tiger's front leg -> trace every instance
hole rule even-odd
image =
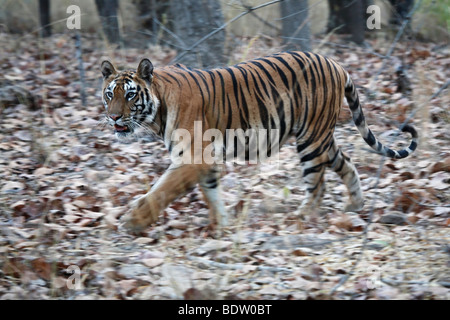
[[[137,200],[134,204],[131,212],[122,218],[123,225],[126,229],[132,232],[139,232],[157,221],[161,212],[173,201],[177,198],[185,194],[195,187],[205,169],[202,165],[197,165],[183,165],[179,166],[171,165],[163,175],[152,188],[149,192]]]

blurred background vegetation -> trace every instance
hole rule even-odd
[[[448,0],[424,0],[422,5],[412,22],[413,27],[421,27],[417,32],[432,41],[439,41],[448,40],[450,16],[450,6]],[[15,33],[31,32],[39,27],[39,5],[37,0],[0,0],[0,23],[7,31]],[[65,20],[68,16],[66,12],[67,7],[72,4],[79,5],[82,9],[82,32],[98,32],[100,20],[93,0],[58,0],[51,4],[51,14],[53,22],[60,21],[53,24],[54,31],[59,33],[67,31]],[[273,36],[277,36],[277,30],[251,14],[246,16],[227,27],[227,31],[236,36],[252,36],[258,33],[262,33]],[[123,32],[135,31],[141,26],[136,18],[144,14],[139,12],[139,0],[120,0],[118,15],[121,26]],[[323,0],[308,0],[312,34],[317,34],[325,31],[328,13],[328,2]],[[219,0],[224,15],[227,21],[242,12],[242,3],[252,7],[269,1],[261,0]],[[258,16],[276,26],[280,27],[280,13],[278,9],[279,3],[256,11]],[[388,0],[374,0],[375,4],[380,6],[382,12],[381,16],[383,25],[387,25],[392,9]],[[166,0],[158,2],[171,2]],[[152,2],[150,0],[142,2]]]
[[[66,24],[68,6],[75,4],[81,8],[81,34],[99,34],[124,48],[131,47],[143,48],[157,44],[170,46],[180,52],[187,49],[204,36],[227,23],[226,27],[205,42],[205,47],[196,46],[198,51],[192,50],[184,55],[180,62],[190,64],[207,66],[211,64],[210,59],[217,63],[223,64],[229,62],[225,57],[228,49],[236,46],[237,39],[258,37],[282,40],[288,50],[293,48],[307,50],[314,48],[315,44],[309,45],[309,36],[349,32],[339,24],[346,23],[353,34],[349,39],[361,44],[365,37],[392,37],[409,11],[413,8],[414,0],[363,0],[359,1],[305,0],[289,0],[277,2],[257,10],[249,10],[271,1],[265,0],[210,0],[206,1],[192,0],[175,1],[149,0],[119,0],[109,1],[79,0],[75,1],[63,0],[0,0],[0,25],[3,32],[18,34],[34,33],[46,35],[41,26],[49,24],[52,33],[69,33]],[[448,43],[450,14],[448,0],[423,0],[415,11],[408,29],[409,36],[422,41],[444,42]],[[381,30],[365,30],[364,24],[369,14],[364,12],[369,4],[377,4],[381,10]],[[105,27],[105,16],[112,16],[118,30],[109,33]],[[47,20],[40,20],[40,9],[45,11],[45,5],[49,8]],[[204,57],[199,61],[198,54],[201,50],[204,56],[214,51],[215,58]],[[229,22],[245,11],[249,12],[235,21]],[[286,30],[293,32],[295,36],[286,35]],[[339,5],[350,12],[339,11]],[[341,17],[336,21],[331,21],[333,16]],[[361,17],[361,22],[356,21],[355,17]],[[191,53],[198,55],[190,59]],[[291,30],[298,26],[298,30]],[[359,14],[353,13],[359,10]]]

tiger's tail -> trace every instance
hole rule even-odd
[[[404,149],[396,151],[389,148],[381,144],[368,127],[366,122],[356,89],[349,75],[347,73],[347,81],[345,87],[345,95],[352,113],[352,117],[355,124],[363,138],[369,146],[379,154],[386,156],[390,158],[400,159],[408,157],[417,147],[418,143],[418,134],[414,127],[410,125],[406,125],[401,128],[402,131],[410,133],[412,137],[412,141],[408,147]]]

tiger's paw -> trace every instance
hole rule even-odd
[[[150,203],[146,196],[143,196],[136,201],[131,211],[121,218],[121,223],[120,228],[125,230],[130,233],[136,234],[142,232],[146,228],[158,220],[158,215],[159,211]]]

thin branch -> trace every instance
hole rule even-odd
[[[184,50],[185,47],[186,49],[186,43],[178,36],[167,28],[166,28],[164,24],[160,22],[157,18],[153,18],[153,21],[157,23],[163,31],[167,32],[170,35],[176,40],[180,43]]]
[[[42,26],[38,28],[36,28],[29,32],[24,34],[21,36],[17,38],[17,40],[21,40],[25,38],[27,36],[36,32],[38,33],[42,31],[45,27],[50,26],[56,25],[56,24],[67,21],[70,18],[63,18]],[[81,17],[87,14],[79,14],[81,15],[72,16],[75,17]]]
[[[244,16],[255,10],[277,3],[284,1],[285,0],[274,0],[254,7],[249,8],[245,11],[241,13],[225,23],[221,26],[203,37],[196,42],[172,60],[169,64],[172,64],[176,62],[182,58],[191,51],[199,45],[208,39],[224,29],[230,24]]]
[[[327,45],[331,46],[332,47],[342,48],[354,50],[358,48],[358,49],[362,49],[366,51],[366,53],[371,54],[378,57],[383,59],[387,57],[368,48],[364,48],[357,46],[353,46],[336,43],[322,40],[314,39],[312,39],[312,41],[320,44]],[[287,39],[298,40],[305,40],[302,38],[288,37],[282,36],[281,38]],[[359,86],[361,88],[366,89],[366,88]]]
[[[188,260],[200,262],[208,265],[222,269],[229,270],[241,270],[245,268],[254,268],[254,269],[262,271],[277,272],[292,273],[294,271],[288,268],[276,267],[248,265],[239,263],[232,264],[222,263],[214,261],[204,258],[193,256],[190,255],[190,254],[186,254]]]
[[[380,67],[372,81],[376,81],[381,73],[385,68],[388,61],[394,50],[396,45],[400,39],[407,26],[410,21],[412,16],[415,12],[420,6],[423,0],[419,0],[411,10],[403,21],[401,26],[395,37],[393,42],[386,55],[381,67]]]
[[[428,207],[450,207],[450,205],[448,204],[432,204],[428,203],[420,202],[409,196],[406,196],[408,199],[412,201],[418,205]]]
[[[85,75],[83,62],[82,53],[82,43],[81,36],[79,31],[77,31],[75,35],[76,56],[78,60],[79,65],[80,83],[80,91],[82,105],[85,106],[87,105],[86,99],[85,80]]]
[[[183,46],[182,47],[162,38],[161,37],[160,41],[172,47],[176,48],[180,50],[183,50],[187,47]],[[147,32],[148,29],[144,30],[146,31],[137,30],[139,31],[133,31],[133,32],[142,34],[150,36],[154,36],[155,35],[151,32]]]
[[[252,10],[250,13],[252,15],[258,20],[264,24],[274,29],[278,32],[281,32],[281,29],[277,26],[267,21],[262,18]],[[245,4],[243,0],[240,1],[243,8],[247,9],[247,10],[251,8],[252,7],[246,4]]]
[[[324,45],[328,45],[332,47],[348,49],[354,50],[358,49],[362,49],[363,50],[367,53],[378,57],[385,60],[386,56],[381,54],[374,51],[369,47],[366,47],[364,48],[360,46],[353,46],[336,43],[328,41],[320,40],[316,39],[312,39],[313,42],[316,42]]]
[[[304,12],[307,11],[316,6],[326,0],[320,0],[307,8],[290,14],[286,16],[276,19],[274,20],[276,21],[280,21],[291,17]]]
[[[430,285],[431,283],[432,282],[420,281],[413,281],[415,280],[409,281],[402,281],[391,279],[385,278],[381,278],[380,281],[387,284],[387,285],[391,286],[410,285],[415,285],[413,284],[420,285]]]
[[[447,80],[447,81],[444,85],[440,87],[440,89],[431,96],[427,101],[416,107],[414,111],[407,117],[403,123],[400,128],[400,130],[410,121],[421,108],[425,106],[425,104],[429,102],[438,96],[446,89],[447,89],[450,84],[450,80]]]

